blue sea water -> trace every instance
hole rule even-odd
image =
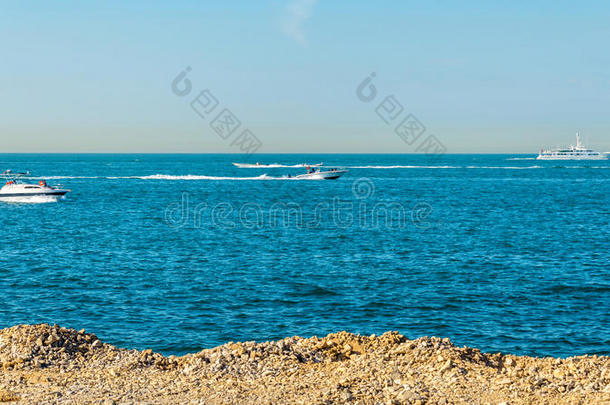
[[[65,199],[55,203],[0,203],[0,328],[17,324],[47,322],[94,332],[104,341],[126,348],[148,348],[168,354],[183,354],[231,341],[276,339],[294,335],[321,335],[342,330],[368,335],[396,329],[410,338],[426,335],[449,337],[457,344],[516,354],[566,356],[582,354],[610,354],[610,162],[540,162],[524,155],[446,155],[436,159],[415,155],[257,155],[255,160],[289,165],[306,162],[349,168],[349,172],[337,181],[301,181],[281,177],[305,172],[291,167],[240,169],[230,163],[244,160],[240,155],[0,155],[0,169],[31,170],[33,182],[41,178],[73,190]]]

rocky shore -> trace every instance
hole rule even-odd
[[[27,403],[133,403],[278,404],[570,404],[610,404],[610,357],[582,356],[563,359],[531,357],[483,353],[477,349],[455,346],[447,339],[428,337],[410,340],[395,332],[388,332],[380,336],[360,336],[342,332],[319,338],[290,337],[280,341],[259,343],[254,342],[232,343],[180,357],[162,355],[151,351],[124,350],[102,342],[94,334],[43,324],[18,326],[0,330],[0,402]]]

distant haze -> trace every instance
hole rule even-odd
[[[596,0],[581,4],[564,1],[501,3],[481,1],[330,1],[326,0],[212,1],[54,2],[24,1],[3,3],[0,30],[2,45],[0,116],[1,152],[239,152],[233,140],[246,128],[262,142],[259,152],[372,152],[411,153],[416,150],[393,131],[399,120],[411,114],[446,146],[448,153],[537,153],[540,148],[574,144],[574,133],[580,130],[586,145],[600,151],[610,151],[610,54],[606,51],[610,32],[610,4]],[[226,107],[241,123],[234,133],[223,139],[209,124]],[[387,125],[375,110],[386,96],[394,96],[403,108],[395,121]],[[207,88],[219,104],[203,119],[191,107],[191,102]],[[376,98],[368,103],[356,96],[357,88],[372,72]],[[180,97],[172,89],[172,81],[189,66],[190,93]]]

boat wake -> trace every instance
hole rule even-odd
[[[54,203],[58,202],[61,197],[55,196],[22,196],[18,197],[0,197],[0,203],[8,203],[29,204],[43,204]]]
[[[53,180],[74,179],[103,179],[108,178],[110,177],[98,176],[38,176],[34,177],[23,177],[23,179],[32,180],[44,179],[47,180]]]
[[[214,181],[224,180],[231,181],[249,181],[272,180],[320,180],[317,178],[300,178],[295,175],[289,177],[285,175],[281,176],[271,176],[267,174],[247,177],[237,176],[185,175],[152,174],[154,175],[128,176],[40,176],[32,179],[44,178],[50,180],[94,179],[107,180],[127,180],[132,179],[136,180],[201,181],[205,180]],[[610,165],[606,166],[591,166],[579,164],[581,165],[556,165],[552,166],[546,165],[518,166],[477,166],[473,165],[463,166],[427,166],[405,165],[371,166],[339,166],[348,169],[369,169],[373,170],[402,169],[429,169],[452,170],[526,170],[549,169],[610,169]]]
[[[402,165],[390,165],[388,166],[340,166],[343,167],[353,169],[443,169],[462,168],[458,166],[424,166]]]
[[[119,179],[129,179],[152,180],[163,180],[174,181],[178,180],[183,181],[212,180],[211,181],[225,180],[240,181],[276,180],[288,180],[292,181],[297,180],[321,180],[316,178],[302,178],[282,176],[281,177],[271,176],[265,174],[254,177],[239,177],[217,176],[193,175],[170,175],[157,174],[149,176],[143,176],[125,177]]]
[[[526,169],[536,169],[543,168],[543,166],[476,166],[472,165],[468,166],[425,166],[403,165],[392,165],[390,166],[347,166],[347,168],[354,169],[505,169],[509,170]]]
[[[208,180],[264,180],[270,177],[265,174],[259,176],[253,177],[240,177],[218,176],[194,175],[176,175],[154,174],[156,175],[144,176],[140,176],[126,177],[129,179],[152,180],[180,180],[185,181]]]
[[[579,168],[586,169],[608,169],[610,166],[587,166],[583,165],[571,166],[543,166],[539,165],[527,166],[477,166],[473,165],[463,166],[424,166],[402,165],[392,165],[390,166],[341,166],[351,169],[485,169],[508,170],[546,169],[562,168],[579,169]]]
[[[542,166],[467,166],[464,168],[471,169],[496,169],[515,170],[532,169],[536,169],[545,168]]]
[[[289,165],[277,163],[267,164],[258,163],[254,164],[244,163],[233,163],[233,165],[239,168],[255,168],[259,169],[272,168],[294,168],[317,167],[323,167],[323,162],[312,164],[304,163]]]
[[[298,178],[295,176],[290,177],[286,176],[270,176],[266,174],[252,177],[215,176],[201,175],[177,175],[155,174],[154,175],[138,176],[46,176],[45,179],[52,180],[92,179],[109,180],[127,180],[131,179],[136,180],[163,180],[174,181],[178,180],[183,181],[218,180],[245,181],[262,180],[317,180],[319,179],[305,178]]]
[[[303,164],[286,165],[284,164],[266,164],[264,165],[245,165],[240,167],[243,168],[255,168],[259,169],[274,168],[300,168],[307,167],[307,165]],[[319,167],[322,165],[316,164],[312,164],[311,167]]]

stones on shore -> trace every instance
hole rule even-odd
[[[10,402],[17,401],[21,398],[19,396],[11,392],[4,389],[0,389],[0,402]]]
[[[0,330],[0,365],[4,371],[0,376],[0,398],[13,396],[27,402],[91,402],[96,401],[174,403],[262,403],[446,404],[459,403],[601,403],[610,398],[610,361],[608,357],[586,356],[567,359],[535,358],[483,353],[477,349],[456,347],[447,339],[428,337],[410,340],[393,331],[379,336],[359,336],[344,332],[306,339],[294,337],[275,342],[257,342],[230,343],[183,357],[164,356],[149,349],[141,351],[120,349],[102,342],[93,334],[47,325],[31,325]]]
[[[3,369],[22,369],[48,367],[53,365],[76,366],[89,360],[93,355],[93,350],[101,347],[102,343],[94,334],[86,334],[84,330],[78,331],[57,326],[52,326],[44,325],[18,326],[0,331],[0,364]]]

